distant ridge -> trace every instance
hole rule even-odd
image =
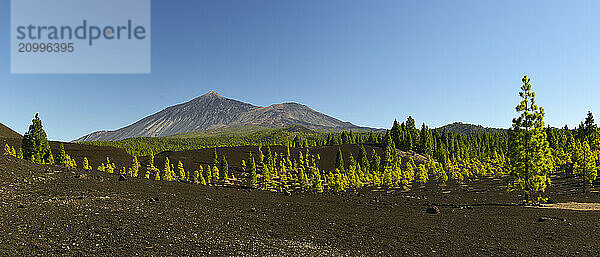
[[[103,140],[112,141],[135,137],[162,137],[191,132],[232,127],[249,126],[255,126],[269,128],[284,128],[298,125],[310,130],[370,130],[370,128],[360,127],[348,122],[344,122],[316,111],[304,105],[296,103],[290,103],[274,104],[266,107],[262,107],[223,97],[213,90],[203,95],[187,102],[166,108],[159,112],[144,118],[139,121],[120,129],[112,131],[97,131],[73,141],[78,142]]]
[[[22,136],[21,135],[10,128],[1,123],[0,124],[0,138],[22,138]]]
[[[495,128],[483,127],[482,125],[478,125],[466,123],[459,122],[455,122],[435,129],[436,131],[441,132],[445,129],[446,129],[450,132],[462,134],[481,133],[499,133],[504,132],[507,130],[505,129],[499,128]]]

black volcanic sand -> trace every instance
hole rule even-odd
[[[294,193],[290,196],[279,193],[241,189],[192,185],[182,183],[133,179],[118,181],[118,175],[72,170],[54,166],[42,166],[4,155],[0,160],[0,242],[0,255],[16,256],[47,255],[196,256],[200,255],[291,256],[336,256],[340,255],[363,256],[449,255],[468,256],[549,256],[596,256],[600,250],[600,212],[534,208],[513,205],[521,200],[517,194],[504,192],[503,181],[485,178],[462,185],[450,182],[445,188],[431,183],[424,187],[415,186],[411,191],[392,190],[374,192],[366,189],[356,193],[332,194]],[[579,185],[569,178],[555,178],[549,191],[552,201],[598,202],[600,198],[597,193],[582,194]],[[425,213],[426,207],[433,202],[442,211],[437,214]],[[551,217],[548,221],[538,222],[539,217]]]

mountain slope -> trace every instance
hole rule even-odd
[[[266,107],[260,107],[223,97],[212,91],[206,94],[185,103],[169,107],[157,113],[144,118],[136,123],[114,131],[98,131],[75,140],[75,142],[103,140],[111,141],[134,137],[160,137],[205,130],[224,128],[235,126],[257,126],[271,128],[276,128],[300,125],[310,129],[362,129],[348,122],[344,122],[313,110],[307,106],[295,103],[276,104]]]
[[[3,138],[22,138],[22,136],[18,133],[6,126],[1,123],[0,124],[0,137]]]
[[[450,132],[462,134],[481,133],[498,133],[506,131],[504,130],[506,129],[499,128],[495,128],[483,127],[482,125],[478,125],[466,123],[458,122],[453,122],[455,123],[448,124],[438,128],[435,130],[441,133],[445,129],[446,129]]]

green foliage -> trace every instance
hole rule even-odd
[[[92,168],[89,164],[89,162],[87,158],[88,157],[84,157],[82,165],[82,168],[85,170],[91,170]]]
[[[528,202],[534,201],[532,195],[539,191],[543,192],[550,181],[549,174],[553,168],[552,155],[546,139],[546,134],[544,130],[544,112],[543,108],[537,106],[535,102],[535,94],[531,89],[530,78],[524,76],[522,80],[521,92],[519,94],[522,99],[520,103],[516,106],[516,111],[520,113],[519,117],[513,119],[513,126],[510,131],[509,172],[507,179],[509,183],[509,188],[513,189],[517,187],[524,191]]]
[[[249,169],[250,173],[248,181],[249,182],[249,186],[254,187],[258,182],[257,178],[257,174],[256,165],[253,157],[251,153],[250,154],[248,162],[249,164]]]
[[[186,174],[183,163],[180,161],[179,160],[177,168],[178,172],[179,179],[183,180],[187,180],[184,178],[186,178]]]
[[[64,145],[61,143],[59,146],[59,150],[55,160],[57,165],[66,166],[67,166],[68,162],[67,161],[67,157],[66,153],[64,149]]]
[[[141,167],[139,162],[136,156],[134,156],[132,160],[131,166],[128,171],[128,175],[132,177],[138,177],[139,168]]]
[[[338,151],[336,155],[335,169],[338,170],[342,172],[344,171],[344,166],[343,155],[341,149],[342,148],[338,148]]]
[[[28,160],[32,160],[37,163],[48,164],[54,163],[54,159],[51,152],[49,143],[47,139],[47,135],[43,129],[42,122],[39,118],[37,113],[32,121],[32,125],[29,126],[29,130],[24,135],[22,141],[22,146],[24,159]]]
[[[573,170],[574,174],[581,176],[584,180],[584,191],[589,191],[592,181],[596,180],[598,167],[596,163],[597,157],[591,150],[587,140],[582,143],[578,140],[576,142],[576,151],[574,152],[573,165]]]
[[[417,169],[417,173],[415,174],[416,178],[416,181],[422,184],[425,184],[428,180],[428,173],[426,168],[423,164],[419,164],[418,168]]]
[[[162,180],[171,181],[173,180],[171,167],[170,162],[168,157],[166,157],[163,170]]]
[[[20,159],[21,159],[25,158],[23,157],[23,153],[22,148],[19,148],[19,150],[16,154],[16,157]]]
[[[224,155],[223,154],[220,164],[220,170],[222,175],[221,179],[225,182],[228,182],[229,178],[229,170],[228,163]]]

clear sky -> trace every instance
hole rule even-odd
[[[530,75],[538,103],[546,109],[546,122],[552,126],[575,125],[584,119],[588,109],[600,115],[600,17],[600,1],[399,1],[279,1],[241,1],[152,0],[152,73],[148,75],[10,75],[10,14],[9,1],[0,1],[0,65],[0,121],[21,133],[25,132],[35,112],[39,112],[49,137],[58,140],[71,140],[96,130],[120,128],[173,104],[181,103],[213,90],[224,96],[263,106],[290,101],[302,103],[331,116],[360,125],[389,128],[394,118],[403,120],[410,115],[434,128],[457,120],[495,127],[509,127],[517,104],[520,79],[524,74]]]

